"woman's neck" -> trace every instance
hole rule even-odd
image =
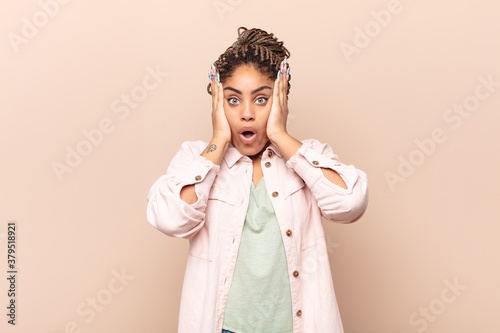
[[[248,155],[249,158],[255,161],[257,158],[260,162],[260,159],[262,154],[265,150],[271,143],[271,142],[269,139],[264,146],[259,153],[258,153],[254,155]]]

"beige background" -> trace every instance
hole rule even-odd
[[[364,170],[369,176],[370,202],[365,217],[351,226],[325,222],[333,279],[346,333],[444,333],[499,332],[499,185],[500,27],[498,2],[492,1],[282,1],[215,0],[199,1],[72,1],[32,0],[3,2],[0,6],[1,108],[0,135],[1,187],[0,191],[1,331],[49,333],[74,332],[175,332],[188,244],[187,240],[170,238],[150,226],[146,220],[146,196],[152,183],[164,173],[171,159],[184,140],[209,140],[211,135],[211,97],[205,92],[209,65],[236,39],[238,26],[259,27],[275,34],[291,52],[290,133],[299,140],[312,137],[330,143],[343,162]],[[17,220],[17,326],[7,325],[6,234],[9,220]],[[147,92],[128,114],[112,112],[123,94]],[[88,152],[58,179],[52,164],[66,164],[67,148]],[[149,67],[167,73],[150,92],[140,88]],[[90,146],[82,131],[98,128],[103,121],[107,134]],[[391,8],[391,21],[382,28],[372,13]],[[472,111],[460,116],[447,109],[465,104]],[[346,57],[340,46],[358,44],[358,52]],[[480,85],[479,76],[497,82],[489,91]],[[367,28],[371,36],[368,43],[355,35]],[[429,143],[435,130],[442,132],[433,150]],[[420,152],[415,140],[427,143],[428,155]],[[399,181],[391,185],[386,176],[399,174]],[[399,165],[410,159],[415,165],[412,170]],[[35,21],[38,32],[24,27]],[[125,280],[115,279],[124,272]]]

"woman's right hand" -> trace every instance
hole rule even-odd
[[[223,106],[224,100],[222,83],[218,82],[219,75],[216,71],[214,64],[212,62],[212,67],[209,73],[210,73],[212,77],[211,82],[212,104],[212,117],[213,133],[213,137],[226,140],[227,143],[231,143],[231,139],[232,139],[230,126],[228,121],[225,115]]]

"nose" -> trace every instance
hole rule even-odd
[[[255,119],[255,116],[254,111],[251,105],[248,104],[250,103],[245,103],[242,109],[241,115],[241,119],[247,121]]]

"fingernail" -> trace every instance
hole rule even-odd
[[[277,74],[277,78],[278,80],[281,74],[281,70],[279,70]]]
[[[214,64],[212,61],[211,68],[210,72],[212,76],[215,76],[216,72],[216,69]]]
[[[289,77],[290,71],[290,67],[288,67],[287,70],[287,79]]]
[[[217,80],[219,84],[220,82],[220,76],[218,72],[217,74]]]

